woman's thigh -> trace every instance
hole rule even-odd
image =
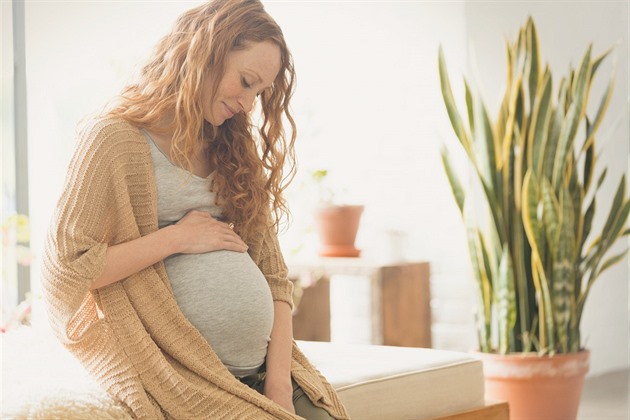
[[[308,420],[332,420],[332,419],[325,410],[314,405],[298,384],[292,379],[293,390],[293,394],[292,398],[295,410],[297,415]],[[263,373],[247,379],[241,380],[247,385],[259,392],[259,393],[264,394],[264,385],[265,375]]]
[[[293,402],[296,413],[299,416],[309,420],[330,420],[332,419],[327,412],[323,409],[314,405],[298,384],[292,379],[293,389]]]

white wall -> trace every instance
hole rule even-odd
[[[495,106],[500,100],[500,90],[505,85],[496,85],[495,80],[504,80],[505,59],[504,38],[514,39],[529,15],[533,17],[538,31],[542,57],[550,65],[556,89],[561,76],[565,77],[569,64],[577,66],[589,43],[593,43],[593,55],[598,56],[614,45],[617,62],[615,91],[597,139],[599,158],[596,169],[598,175],[604,167],[608,167],[607,178],[598,195],[597,208],[593,231],[597,232],[603,227],[620,178],[624,173],[628,181],[628,161],[630,142],[628,104],[628,1],[604,2],[471,2],[466,3],[465,11],[468,42],[474,45],[479,70],[489,106]],[[603,274],[593,288],[586,305],[582,325],[582,340],[591,351],[591,375],[628,367],[629,348],[628,313],[628,257],[623,261]],[[589,115],[593,116],[608,79],[612,73],[614,58],[610,57],[606,65],[598,70],[590,101]],[[622,251],[629,245],[627,240],[618,242],[610,256]]]
[[[298,76],[298,87],[293,105],[299,129],[298,152],[301,168],[298,178],[289,191],[294,223],[282,240],[288,255],[299,248],[302,255],[316,252],[317,244],[315,233],[309,230],[314,199],[307,185],[310,170],[327,167],[337,189],[350,191],[350,201],[360,202],[366,205],[357,245],[368,258],[387,259],[394,251],[388,248],[392,236],[399,235],[403,244],[399,257],[431,261],[434,317],[433,342],[436,347],[469,351],[475,345],[470,298],[471,280],[461,221],[442,169],[439,153],[441,142],[451,136],[450,125],[441,99],[437,69],[437,53],[440,42],[449,53],[449,66],[454,73],[462,73],[465,60],[463,4],[443,2],[269,2],[267,8],[281,25],[294,55]]]

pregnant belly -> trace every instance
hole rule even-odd
[[[180,254],[169,257],[164,262],[178,304],[184,314],[206,339],[226,366],[238,370],[256,368],[264,361],[273,322],[273,301],[266,279],[248,254],[223,250],[202,254]]]

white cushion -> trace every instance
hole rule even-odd
[[[298,341],[298,345],[311,361],[337,390],[340,397],[353,419],[423,419],[437,417],[484,406],[484,392],[482,363],[469,354],[431,349],[359,345]]]

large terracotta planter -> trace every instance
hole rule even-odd
[[[320,240],[321,245],[319,253],[321,256],[338,257],[358,257],[361,253],[355,246],[355,241],[359,226],[360,220],[364,207],[361,205],[345,205],[341,206],[323,206],[318,208],[315,213],[316,224]]]
[[[585,376],[589,369],[589,362],[590,354],[587,350],[577,353],[548,356],[539,356],[533,353],[504,355],[477,353],[483,362],[485,379],[485,396],[487,400],[508,401],[511,420],[575,420],[577,415]]]

